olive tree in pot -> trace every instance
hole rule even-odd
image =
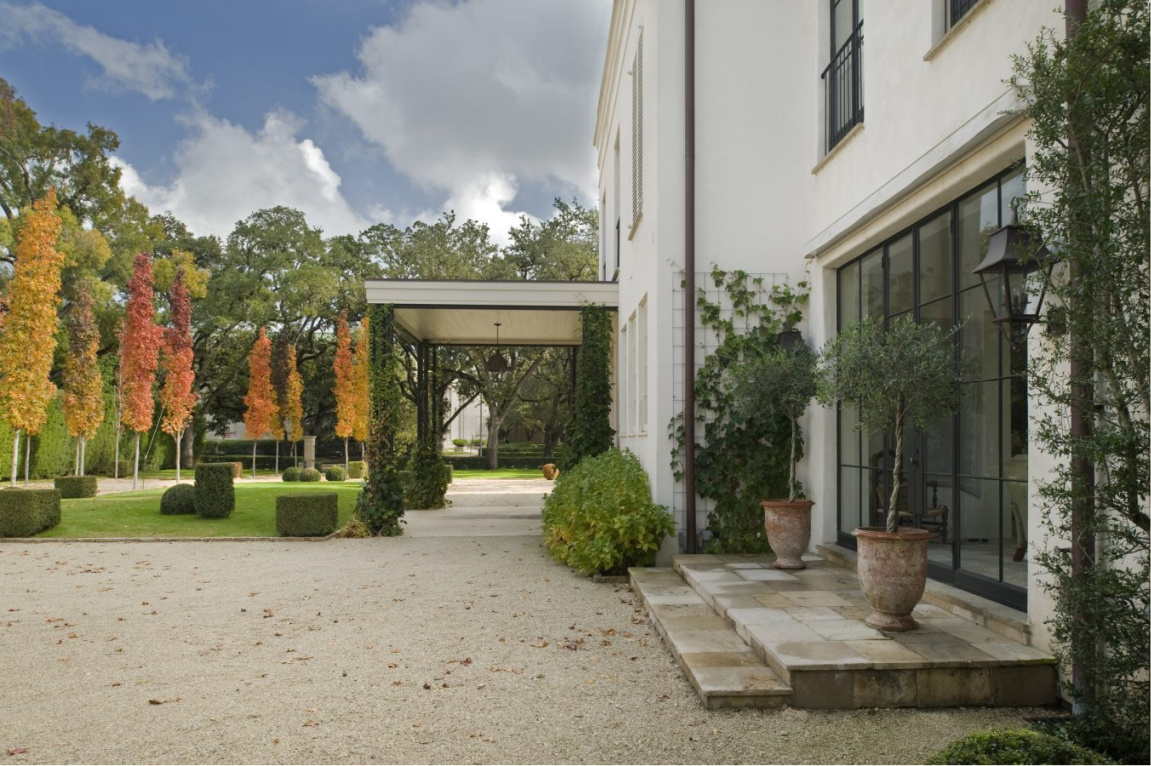
[[[883,318],[871,317],[849,326],[823,348],[818,397],[825,406],[838,401],[858,409],[858,427],[868,433],[886,432],[894,435],[892,489],[888,503],[885,528],[858,528],[854,533],[858,543],[857,563],[861,587],[873,611],[865,621],[880,630],[903,631],[918,627],[910,614],[922,596],[926,584],[928,531],[898,525],[897,500],[900,492],[904,426],[909,422],[922,429],[941,415],[953,411],[958,403],[958,367],[949,333],[906,316],[894,320],[885,328]]]
[[[778,347],[768,352],[745,360],[731,371],[735,405],[746,417],[759,416],[766,411],[782,412],[788,419],[791,427],[788,490],[787,499],[766,500],[761,503],[765,514],[765,525],[769,544],[776,557],[775,568],[792,570],[806,568],[801,558],[810,543],[812,501],[801,497],[802,488],[796,477],[801,435],[798,422],[816,393],[816,354],[801,340],[788,348]]]

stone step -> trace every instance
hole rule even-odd
[[[913,614],[922,626],[908,633],[883,633],[863,623],[868,611],[854,573],[819,560],[810,562],[807,570],[788,572],[772,569],[770,557],[685,555],[674,557],[674,570],[704,603],[713,609],[792,690],[791,705],[808,708],[999,706],[1039,706],[1057,703],[1054,658],[1032,648],[929,604],[920,604]]]
[[[779,677],[723,619],[719,617],[697,592],[685,583],[683,578],[671,568],[633,568],[628,571],[632,588],[642,601],[656,629],[707,709],[778,707],[790,701],[791,690]]]

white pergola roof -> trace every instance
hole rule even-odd
[[[501,345],[578,345],[582,342],[578,311],[585,305],[601,305],[613,311],[618,309],[618,285],[613,282],[471,281],[437,280],[367,280],[366,287],[368,304],[393,304],[397,323],[418,340],[435,345],[494,345],[496,340],[495,322],[500,322],[499,339]]]

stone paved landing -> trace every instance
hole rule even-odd
[[[670,568],[635,568],[629,570],[632,587],[642,600],[655,626],[704,704],[709,709],[740,707],[777,707],[789,701],[791,690],[737,633],[735,629],[713,611],[701,595],[688,585],[680,575]]]
[[[999,706],[1042,706],[1056,703],[1056,677],[1053,657],[929,604],[920,604],[913,613],[921,628],[905,633],[884,633],[863,623],[869,611],[853,572],[818,560],[796,573],[773,569],[770,557],[683,555],[674,558],[675,579],[664,569],[650,581],[633,569],[633,582],[662,586],[654,597],[653,620],[673,616],[659,604],[694,609],[693,616],[712,619],[700,609],[700,601],[725,622],[759,659],[763,660],[793,692],[788,704],[808,708]],[[717,638],[700,648],[680,649],[679,657],[694,652],[724,652]],[[699,630],[688,630],[683,635],[694,641]]]

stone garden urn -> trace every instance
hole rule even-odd
[[[801,557],[809,546],[811,527],[811,510],[814,504],[812,500],[798,499],[793,501],[783,500],[768,500],[761,503],[765,513],[765,526],[770,547],[777,557],[773,565],[776,569],[797,570],[807,568]]]

